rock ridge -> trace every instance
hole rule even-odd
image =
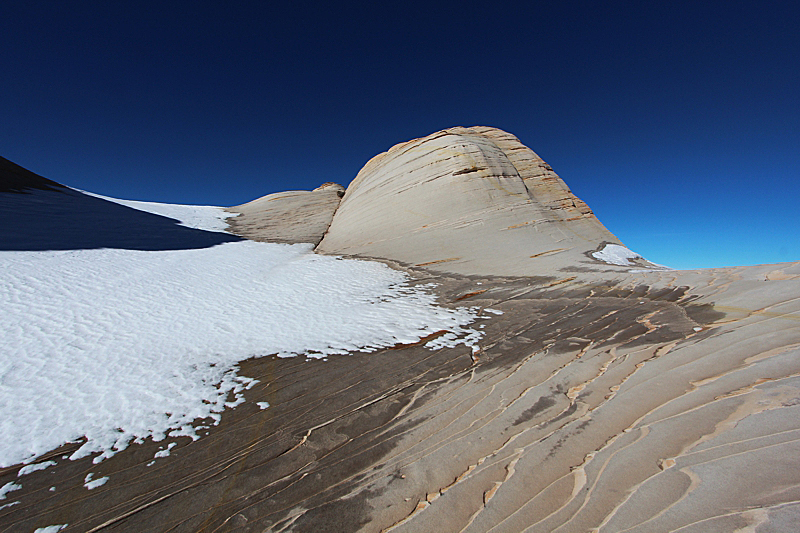
[[[586,203],[579,199],[544,160],[512,134],[497,128],[484,126],[464,127],[456,126],[398,144],[368,160],[347,188],[328,182],[311,191],[291,191],[271,194],[228,210],[239,216],[229,219],[230,231],[248,239],[285,243],[311,242],[320,253],[390,260],[448,273],[475,275],[536,276],[564,269],[615,269],[632,266],[647,268],[655,266],[638,256],[637,262],[609,264],[594,256],[607,245],[622,246],[620,240],[604,227]]]
[[[800,262],[687,271],[657,270],[614,238],[543,161],[509,134],[493,128],[454,128],[397,145],[369,161],[348,189],[335,185],[271,195],[238,207],[234,228],[249,228],[263,240],[321,239],[320,249],[378,258],[409,275],[409,284],[434,287],[440,305],[478,309],[482,335],[475,346],[408,344],[320,360],[266,356],[242,361],[239,374],[255,380],[244,392],[246,402],[203,422],[206,435],[196,441],[181,433],[132,445],[98,464],[90,457],[67,459],[83,442],[71,442],[40,457],[35,464],[0,468],[0,530],[122,531],[223,532],[538,532],[795,531],[800,507]],[[8,205],[28,206],[39,196],[70,199],[70,193],[0,194]],[[138,227],[149,239],[164,232],[165,224],[145,225],[117,211],[118,224]],[[94,204],[61,202],[63,210],[101,209]],[[107,482],[87,490],[92,475]],[[447,269],[489,273],[485,275],[447,273]],[[6,228],[20,227],[19,219],[10,216]],[[494,274],[509,271],[528,272],[518,277]],[[42,211],[26,213],[33,223]]]

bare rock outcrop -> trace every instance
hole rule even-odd
[[[483,127],[455,127],[397,145],[370,160],[351,183],[325,237],[317,248],[319,252],[369,257],[391,258],[407,264],[460,274],[539,275],[565,266],[597,262],[589,255],[607,243],[620,244],[619,240],[604,227],[585,203],[574,195],[548,164],[511,134],[495,128]]]
[[[329,182],[311,191],[289,191],[270,194],[239,206],[229,208],[228,211],[240,215],[228,219],[231,232],[251,240],[284,243],[307,243],[318,244],[329,226],[345,190],[341,185]]]

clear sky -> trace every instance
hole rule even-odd
[[[1,6],[0,155],[66,185],[120,198],[233,206],[274,191],[311,188],[330,180],[346,185],[369,158],[394,144],[451,126],[490,125],[512,132],[546,160],[622,242],[653,261],[681,269],[800,260],[800,29],[800,4],[793,2],[682,1],[484,2],[106,2],[7,0]]]

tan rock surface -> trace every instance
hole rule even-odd
[[[372,160],[350,187],[320,248],[377,256],[413,275],[416,283],[436,283],[442,305],[481,307],[485,335],[476,354],[464,346],[434,350],[417,345],[330,358],[328,362],[267,357],[244,362],[240,373],[261,381],[246,393],[247,403],[224,413],[220,424],[198,441],[181,438],[133,446],[98,465],[60,459],[79,442],[47,455],[59,464],[24,477],[23,488],[12,493],[19,504],[0,509],[0,531],[27,531],[50,524],[70,523],[64,531],[453,532],[792,532],[800,520],[800,263],[688,271],[661,271],[603,264],[587,254],[605,243],[618,243],[540,160],[516,145],[516,139],[498,130],[458,128],[397,146]],[[111,479],[89,493],[82,484],[89,471]],[[177,442],[170,456],[148,466],[156,449]],[[17,466],[0,472],[0,485],[16,480]],[[483,170],[460,173],[465,157]],[[524,220],[537,221],[516,231],[502,229]],[[433,258],[458,254],[459,259],[436,264]],[[566,250],[546,255],[553,241]],[[268,231],[288,231],[285,220]],[[258,401],[269,401],[270,409],[258,409]]]
[[[228,218],[231,233],[253,240],[286,243],[307,243],[318,244],[327,230],[345,189],[340,185],[333,183],[326,183],[311,191],[290,191],[270,194],[239,206],[228,208],[229,212],[238,213],[237,217]]]
[[[458,127],[400,144],[370,160],[351,183],[327,234],[318,247],[319,252],[395,259],[407,264],[460,274],[534,275],[555,270],[566,265],[599,264],[589,254],[602,248],[605,243],[621,244],[598,220],[586,204],[572,194],[564,183],[544,161],[512,135],[497,129],[484,127],[464,128]]]
[[[482,357],[493,358],[516,352],[519,358],[511,366],[481,370],[453,380],[419,413],[420,427],[409,434],[405,450],[394,455],[391,464],[402,471],[426,472],[426,484],[410,502],[434,500],[390,515],[391,489],[371,504],[394,523],[390,531],[638,531],[785,531],[778,524],[797,522],[800,483],[800,288],[796,281],[763,282],[772,266],[690,272],[634,273],[615,281],[613,290],[576,286],[549,293],[535,289],[520,295],[509,281],[469,300],[506,311],[503,337],[484,346]],[[800,274],[800,263],[781,265],[785,273]]]

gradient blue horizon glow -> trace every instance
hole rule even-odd
[[[509,131],[539,154],[627,246],[655,262],[679,269],[800,261],[796,216],[800,185],[800,105],[800,7],[790,2],[701,2],[528,2],[515,4],[437,3],[420,8],[374,5],[177,2],[166,3],[8,2],[0,8],[4,65],[0,96],[4,128],[0,129],[0,155],[66,185],[118,198],[190,204],[235,205],[272,192],[311,188],[330,180],[347,185],[367,160],[397,143],[455,125],[491,125]]]

